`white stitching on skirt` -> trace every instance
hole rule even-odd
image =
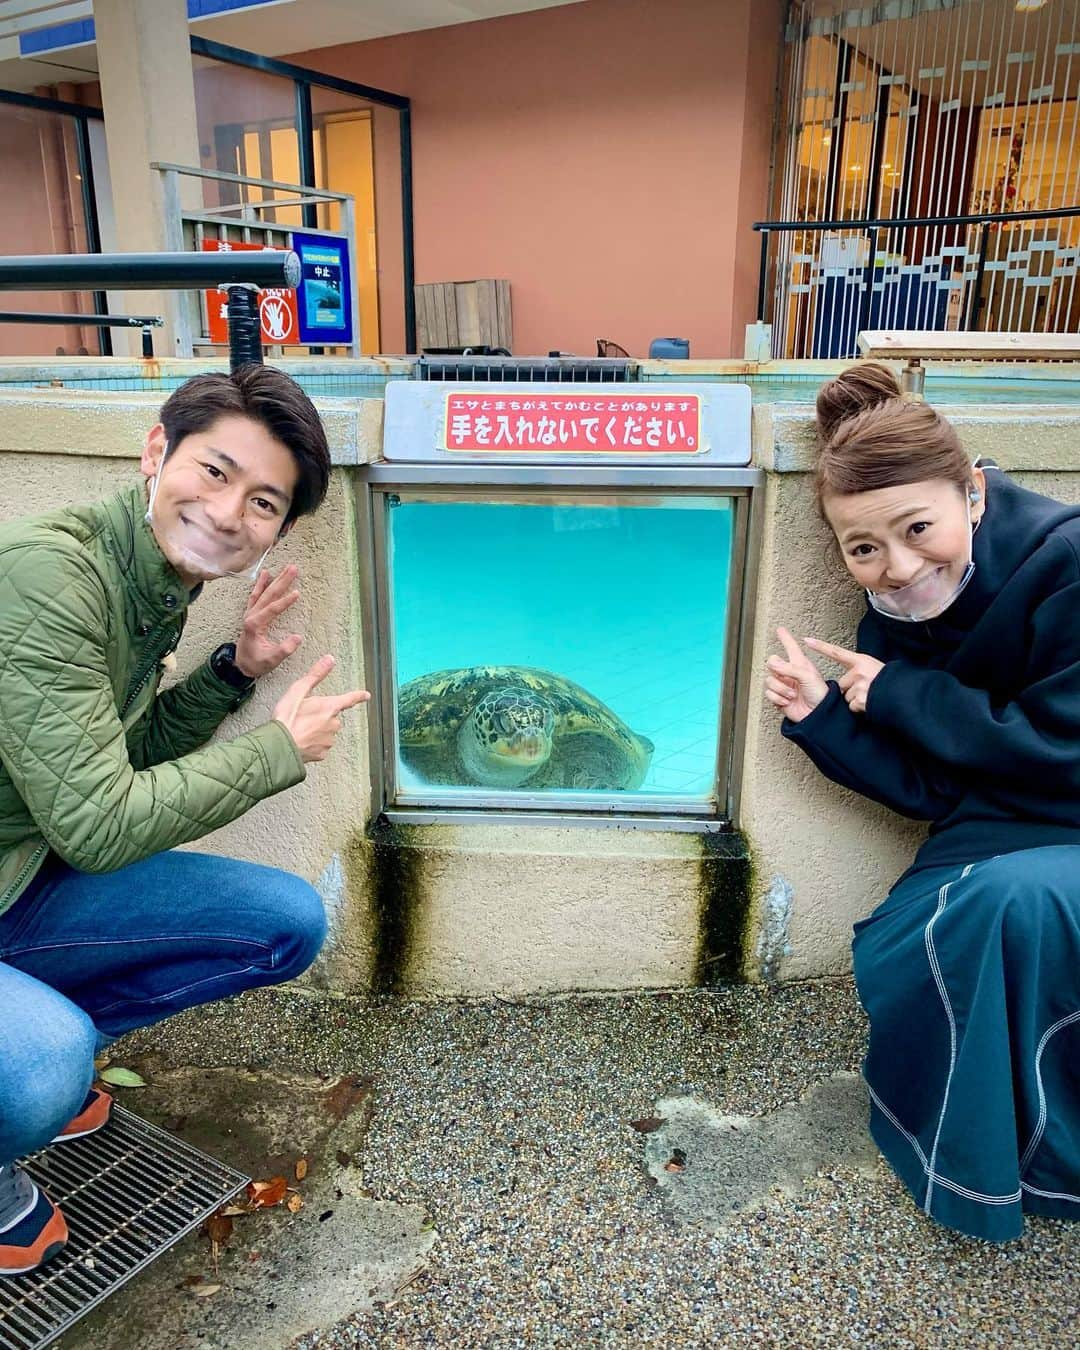
[[[956,1063],[956,1027],[954,1015],[942,975],[933,942],[933,927],[946,906],[949,890],[953,882],[944,885],[939,892],[938,907],[924,929],[924,938],[930,966],[948,1019],[950,1036],[950,1063],[938,1122],[927,1170],[929,1180],[923,1208],[925,1213],[930,1215],[935,1175],[935,1166],[938,1146],[948,1105],[952,1079]],[[975,864],[968,864],[961,873],[960,880],[966,879]]]
[[[1061,1019],[1047,1030],[1040,1040],[1035,1059],[1035,1072],[1040,1108],[1040,1114],[1030,1142],[1020,1161],[1020,1173],[1024,1172],[1031,1162],[1033,1155],[1042,1139],[1047,1119],[1047,1109],[1044,1088],[1041,1073],[1041,1059],[1047,1043],[1055,1033],[1080,1019],[1080,1009]],[[1065,1196],[1056,1198],[1074,1199],[1077,1197]]]

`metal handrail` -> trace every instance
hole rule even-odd
[[[142,328],[142,357],[149,359],[154,357],[152,327],[162,327],[164,322],[162,316],[112,315],[102,314],[67,314],[52,312],[10,312],[0,311],[0,323],[47,325],[80,326],[102,329],[117,327]]]
[[[177,163],[152,161],[149,168],[163,172],[174,172],[191,177],[290,192],[298,195],[311,194],[310,201],[343,202],[355,199],[354,195],[301,185],[296,185],[269,179],[258,178],[220,170],[197,169]],[[294,202],[279,202],[271,204],[292,206]]]
[[[231,370],[248,363],[262,361],[259,314],[255,299],[256,288],[295,288],[301,280],[301,264],[296,252],[268,249],[255,252],[230,251],[199,253],[186,252],[106,254],[50,255],[0,258],[0,290],[147,290],[228,289],[227,309]],[[143,326],[143,350],[146,355],[149,327]]]
[[[1011,212],[999,212],[918,217],[879,218],[860,220],[794,221],[767,221],[755,222],[752,227],[754,231],[779,231],[845,229],[893,228],[1006,222],[1033,219],[1070,217],[1080,215],[1080,205],[1075,206]]]
[[[759,324],[766,320],[766,289],[769,237],[772,232],[844,230],[849,231],[971,225],[983,225],[1021,221],[1059,219],[1080,216],[1080,205],[1039,210],[961,214],[915,217],[907,216],[858,220],[794,221],[755,221],[751,229],[761,234],[757,315]],[[977,265],[966,324],[970,328],[973,324],[984,273],[989,235],[984,227],[980,237]],[[871,235],[867,266],[872,277],[877,247],[877,235]],[[869,287],[862,299],[859,327],[865,327],[870,302]]]
[[[188,252],[51,255],[0,257],[0,290],[164,290],[209,289],[238,285],[258,287],[295,288],[301,279],[300,258],[293,252],[267,250],[256,252],[223,251],[201,254]]]
[[[10,312],[0,311],[0,322],[7,323],[50,324],[92,327],[161,327],[164,321],[161,316],[111,315],[75,313],[66,314],[49,311],[45,312]]]

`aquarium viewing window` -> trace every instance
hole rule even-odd
[[[436,386],[404,383],[388,390],[383,462],[366,466],[360,515],[367,584],[366,655],[374,699],[371,721],[375,793],[384,810],[414,813],[506,812],[723,821],[732,813],[734,752],[739,740],[741,641],[757,472],[749,468],[749,390],[739,385],[601,390],[586,386]]]

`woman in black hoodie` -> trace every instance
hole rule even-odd
[[[906,400],[888,368],[864,362],[826,384],[818,398],[817,500],[849,573],[868,595],[854,651],[777,630],[784,652],[769,659],[765,697],[785,714],[782,729],[828,777],[907,816],[932,822],[926,841],[879,909],[855,927],[854,966],[859,995],[871,1022],[865,1071],[871,1095],[871,1129],[882,1151],[928,1215],[967,1234],[1001,1241],[1021,1233],[1024,1212],[1080,1219],[1080,511],[1019,487],[994,465],[971,465],[953,428],[928,404]],[[827,682],[805,649],[840,665],[842,676]]]

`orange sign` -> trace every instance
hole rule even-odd
[[[631,453],[684,455],[701,453],[701,396],[689,394],[654,395],[640,391],[608,394],[561,392],[557,395],[517,391],[497,393],[454,392],[447,395],[445,426],[445,447],[448,451],[589,454]]]
[[[264,345],[297,344],[300,340],[296,290],[286,288],[269,288],[258,292],[262,341]],[[208,335],[211,342],[228,344],[227,312],[227,292],[223,289],[205,291],[208,317]],[[202,250],[212,252],[261,250],[264,246],[256,243],[234,242],[203,239]]]

